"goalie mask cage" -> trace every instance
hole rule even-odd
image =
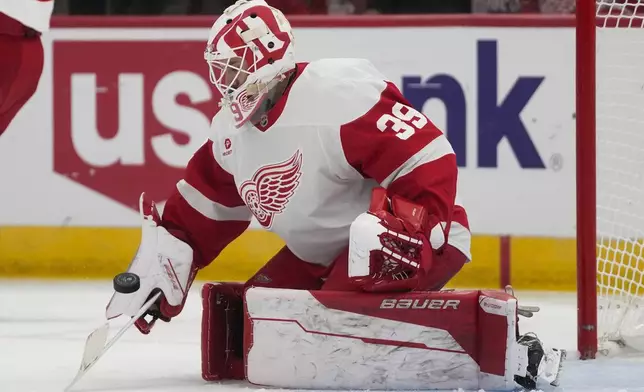
[[[608,342],[616,341],[640,350],[644,348],[644,314],[641,310],[644,291],[644,78],[644,0],[577,0],[576,47],[577,120],[576,141],[577,167],[577,242],[578,274],[578,348],[582,359],[594,358],[596,353],[615,346]]]

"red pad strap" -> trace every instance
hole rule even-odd
[[[233,379],[245,379],[245,373],[243,355],[243,307],[242,303],[243,283],[206,283],[202,288],[202,327],[201,334],[202,356],[202,378],[207,381]]]

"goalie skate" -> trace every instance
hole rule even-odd
[[[566,350],[544,348],[541,342],[534,333],[529,333],[519,337],[517,341],[520,344],[528,347],[528,374],[524,377],[515,376],[515,381],[520,385],[529,390],[535,389],[538,387],[543,387],[544,384],[558,387],[563,364],[566,356]]]

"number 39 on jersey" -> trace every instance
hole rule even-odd
[[[397,102],[393,105],[391,114],[387,113],[383,114],[377,121],[377,128],[382,132],[388,131],[390,130],[395,132],[397,137],[403,140],[406,140],[412,136],[419,129],[423,127],[427,124],[428,120],[422,113],[411,107],[399,102]]]

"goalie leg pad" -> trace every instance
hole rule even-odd
[[[243,357],[243,306],[242,302],[243,284],[239,283],[206,283],[202,288],[202,326],[201,333],[202,355],[202,376],[204,380],[245,379]]]
[[[517,343],[517,307],[515,298],[503,292],[489,291],[413,292],[401,294],[380,294],[332,291],[313,291],[258,288],[249,288],[245,293],[245,334],[246,374],[250,383],[281,388],[327,389],[478,389],[511,390],[516,388],[515,375],[526,375],[528,363],[528,347]]]
[[[244,379],[243,349],[244,319],[243,315],[242,292],[249,287],[270,287],[300,289],[318,289],[322,284],[322,277],[326,271],[326,267],[307,263],[296,256],[285,246],[272,259],[244,284],[240,283],[206,283],[202,289],[202,377],[206,380]]]

